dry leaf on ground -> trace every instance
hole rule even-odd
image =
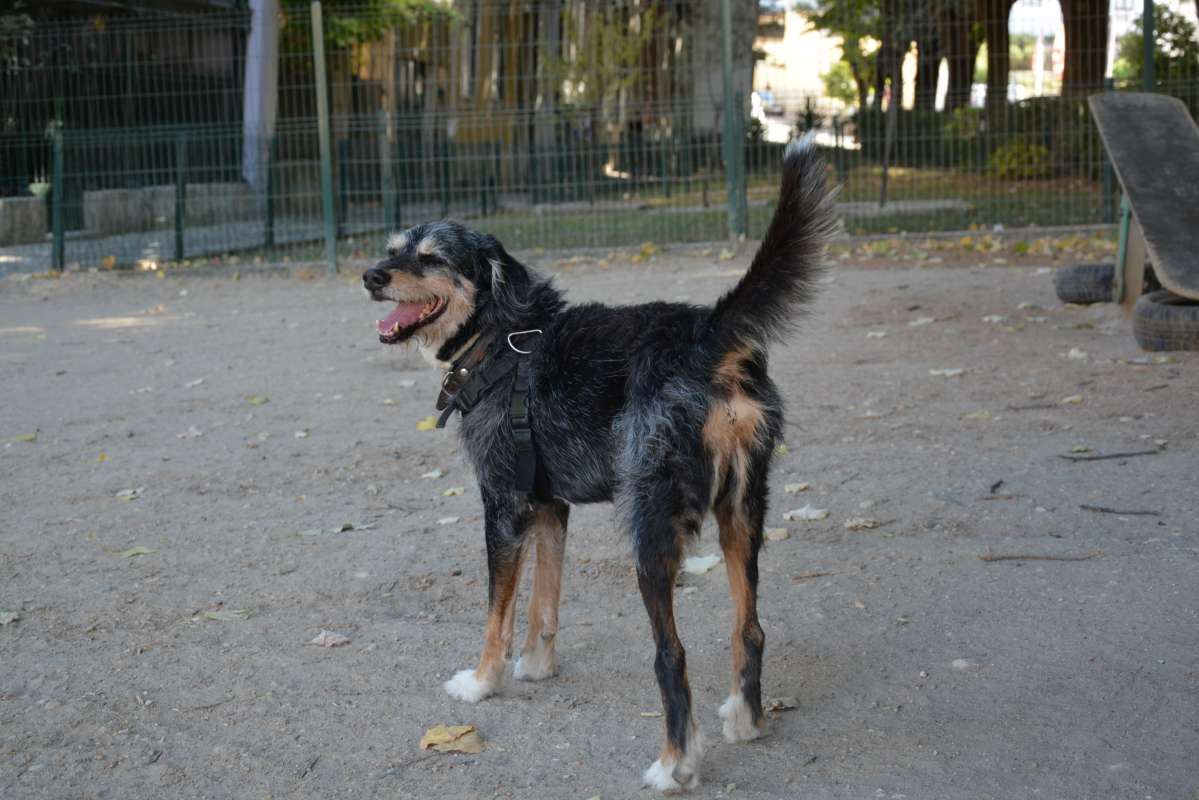
[[[119,557],[125,559],[143,555],[151,554],[156,552],[155,550],[140,546],[136,546],[123,551],[119,555]]]
[[[448,726],[443,724],[432,726],[421,738],[420,743],[421,749],[427,750],[431,749],[440,752],[456,752],[472,754],[482,753],[485,748],[483,741],[473,725]]]
[[[829,510],[814,508],[810,503],[801,508],[785,512],[783,516],[784,520],[789,521],[810,521],[826,519],[829,515]]]
[[[226,610],[206,611],[203,616],[207,619],[217,621],[238,621],[246,619],[253,615],[253,609],[230,609]]]
[[[780,541],[788,539],[791,534],[787,528],[766,528],[764,531],[765,538],[770,541]]]
[[[13,624],[21,619],[21,615],[17,612],[5,611],[0,611],[0,627],[6,627]]]
[[[436,417],[431,415],[422,419],[416,423],[416,429],[419,431],[431,431],[436,429]]]
[[[763,706],[765,711],[775,712],[788,710],[792,710],[798,708],[798,700],[794,697],[788,696],[786,697],[770,698],[764,701]]]
[[[349,644],[352,641],[347,637],[322,628],[318,635],[305,644],[327,648],[333,648]]]
[[[844,527],[849,530],[858,530],[873,529],[879,527],[881,523],[877,520],[872,518],[855,518],[846,519]]]

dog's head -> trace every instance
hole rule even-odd
[[[527,312],[533,280],[530,271],[510,256],[494,237],[473,231],[457,223],[444,221],[421,224],[388,238],[387,257],[363,274],[363,285],[371,299],[395,305],[377,325],[380,342],[394,345],[415,338],[425,353],[444,363],[477,332],[515,326]]]

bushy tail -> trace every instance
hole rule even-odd
[[[764,347],[769,341],[782,338],[801,315],[798,307],[812,299],[815,293],[815,281],[822,274],[826,244],[835,231],[834,193],[828,189],[825,163],[810,134],[788,145],[784,154],[781,190],[777,208],[760,247],[744,277],[715,304],[711,319],[711,330],[715,337],[714,345],[721,351],[742,344],[753,344]]]

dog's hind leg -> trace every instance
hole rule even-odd
[[[478,667],[474,670],[461,670],[443,685],[452,697],[468,702],[476,702],[493,694],[503,682],[505,668],[512,646],[517,592],[526,549],[526,532],[532,520],[531,514],[517,514],[511,501],[499,502],[484,492],[485,526],[489,575],[489,607],[484,644]]]
[[[767,493],[768,451],[758,457],[742,450],[736,457],[746,468],[737,471],[735,479],[742,483],[738,490],[730,491],[715,508],[720,543],[724,554],[733,608],[733,628],[731,636],[732,671],[732,688],[729,696],[719,709],[726,741],[733,742],[755,739],[766,731],[761,699],[761,671],[764,646],[764,635],[757,616],[758,555],[762,545]]]
[[[649,618],[656,648],[654,667],[664,708],[665,743],[659,758],[643,774],[643,783],[663,791],[675,792],[693,788],[698,784],[698,769],[704,745],[692,713],[692,699],[686,671],[685,651],[677,633],[673,609],[673,591],[686,537],[697,533],[702,515],[696,512],[678,512],[661,503],[657,508],[634,514],[635,526],[633,533],[636,550],[638,584]],[[667,486],[658,489],[665,494]]]
[[[514,667],[514,677],[519,680],[540,680],[554,675],[556,670],[555,647],[558,624],[558,616],[569,504],[556,500],[536,507],[530,533],[536,547],[536,556],[532,598],[530,602],[527,637],[520,656]]]

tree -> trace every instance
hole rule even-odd
[[[945,108],[951,111],[969,104],[975,64],[982,41],[982,27],[976,23],[971,0],[943,0],[937,7],[934,14],[938,31],[938,37],[948,66],[948,81],[945,104]]]
[[[1009,15],[1015,0],[976,0],[976,16],[981,20],[987,47],[987,77],[986,108],[988,117],[996,121],[1002,117],[1006,110],[1010,62]]]
[[[1108,11],[1108,0],[1060,0],[1063,17],[1065,36],[1065,64],[1062,90],[1064,95],[1088,93],[1102,86],[1105,73],[1109,18]]]
[[[1199,29],[1185,16],[1175,12],[1162,5],[1156,5],[1154,17],[1154,72],[1155,82],[1167,90],[1199,80]],[[1143,80],[1144,66],[1143,20],[1137,18],[1132,29],[1119,39],[1118,56],[1113,69],[1113,76],[1120,80],[1139,83]]]
[[[830,69],[820,76],[827,96],[840,101],[849,106],[857,102],[864,106],[866,100],[859,95],[859,87],[856,82],[849,64],[844,60],[839,60],[831,65]]]
[[[859,107],[864,108],[868,99],[870,87],[876,83],[877,50],[873,55],[863,52],[863,42],[868,39],[881,40],[883,36],[879,0],[800,0],[796,8],[808,14],[808,22],[810,27],[842,38],[841,61],[846,64],[856,86]]]

